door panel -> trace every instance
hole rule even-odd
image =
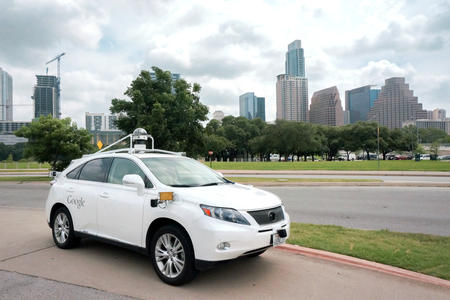
[[[105,184],[105,187],[97,190],[98,200],[98,206],[97,215],[99,227],[99,235],[103,237],[112,239],[137,246],[141,246],[142,220],[143,207],[146,195],[138,196],[136,188],[115,184]]]

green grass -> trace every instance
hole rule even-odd
[[[229,180],[242,183],[255,182],[255,183],[260,182],[383,182],[382,180],[376,179],[356,179],[334,178],[272,178],[252,177],[227,177]]]
[[[39,169],[37,168],[49,169],[50,165],[47,163],[30,162],[9,162],[1,161],[0,164],[0,169]]]
[[[358,171],[378,171],[378,165],[377,161],[325,161],[313,162],[309,161],[307,162],[213,162],[212,167],[217,170],[338,170],[343,171],[347,170]],[[380,161],[380,171],[441,171],[450,172],[450,162],[442,161],[422,161],[418,162],[405,160],[406,161]],[[209,162],[204,163],[209,166]]]
[[[0,173],[32,173],[45,172],[49,170],[41,169],[0,169]]]
[[[42,176],[0,176],[0,182],[22,182],[41,181],[50,181],[53,179],[52,178],[45,176],[46,177]]]
[[[425,234],[402,233],[383,230],[374,231],[351,229],[338,226],[328,225],[318,225],[298,223],[291,223],[291,233],[288,243],[316,249],[324,250],[390,265],[450,280],[450,237],[429,235]]]

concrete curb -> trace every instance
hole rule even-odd
[[[326,260],[344,264],[376,271],[400,277],[414,280],[447,288],[450,288],[450,281],[427,275],[379,263],[330,252],[303,247],[297,245],[284,244],[275,248],[280,250],[307,256]]]
[[[253,175],[351,175],[374,176],[406,176],[441,177],[450,177],[450,172],[421,171],[338,171],[316,170],[215,170],[224,174],[238,174]]]

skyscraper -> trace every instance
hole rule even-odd
[[[106,146],[111,144],[123,137],[124,133],[118,129],[114,122],[119,117],[116,115],[107,115],[103,113],[92,113],[86,112],[85,115],[86,129],[92,134],[91,143],[97,145],[98,141],[101,141],[102,144]]]
[[[311,99],[310,112],[309,114],[311,123],[332,126],[340,126],[344,124],[344,117],[339,92],[336,86],[328,88],[314,92],[314,93]]]
[[[286,53],[285,70],[286,74],[293,76],[301,77],[305,77],[305,65],[304,50],[301,46],[301,40],[296,40],[288,45],[288,50]]]
[[[277,114],[276,118],[279,119],[291,121],[304,122],[308,121],[308,82],[307,78],[287,75],[288,74],[282,74],[277,76],[276,92],[277,104]]]
[[[446,118],[446,110],[444,109],[439,109],[437,108],[433,110],[432,115],[432,119],[435,120],[445,120]]]
[[[59,94],[59,86],[57,77],[52,75],[36,75],[37,83],[34,88],[34,93],[32,97],[34,100],[34,117],[38,118],[41,116],[51,115],[55,118],[59,119],[61,115]]]
[[[422,104],[418,102],[418,98],[414,96],[413,91],[409,89],[409,85],[405,83],[405,78],[401,77],[393,77],[385,80],[385,85],[382,87],[378,97],[373,106],[370,110],[368,116],[368,120],[372,120],[377,122],[381,125],[388,127],[390,129],[397,128],[401,128],[403,122],[408,120],[427,119],[427,112],[422,109]]]
[[[0,68],[0,121],[12,121],[13,119],[13,81],[11,76],[5,71]]]
[[[281,74],[277,76],[276,91],[277,113],[276,115],[278,119],[293,121],[300,121],[304,122],[308,121],[308,81],[305,74],[305,64],[304,51],[301,47],[301,40],[296,40],[288,45],[288,50],[286,53],[285,70],[285,74]]]
[[[349,123],[355,123],[359,121],[366,121],[369,110],[373,105],[378,96],[380,89],[370,85],[365,86],[346,91],[345,94],[345,108],[349,113]]]
[[[89,131],[117,131],[118,129],[114,122],[116,119],[117,121],[117,115],[106,115],[103,113],[92,113],[87,112],[85,113],[86,129]]]
[[[247,118],[251,120],[252,119],[259,118],[265,122],[265,97],[258,97],[252,92],[242,94],[239,98],[240,115]]]

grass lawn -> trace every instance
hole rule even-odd
[[[51,181],[52,179],[52,178],[45,176],[0,176],[0,182],[8,182],[15,181],[22,182],[41,181]]]
[[[291,234],[288,243],[316,249],[324,250],[390,265],[445,279],[450,280],[450,237],[439,236],[423,234],[403,233],[380,230],[375,231],[351,229],[338,226],[326,225],[318,225],[298,223],[291,223]]]
[[[46,163],[30,162],[7,162],[4,161],[0,162],[0,169],[39,169],[37,168],[49,169],[50,165]]]
[[[45,172],[49,170],[41,169],[0,169],[0,173],[32,173]]]
[[[228,177],[226,178],[232,181],[242,183],[255,182],[383,182],[382,180],[376,179],[356,179],[334,178],[273,178],[251,177]]]
[[[309,161],[307,162],[213,162],[212,167],[217,170],[339,170],[368,171],[378,171],[378,165],[377,161],[325,161],[313,162]],[[420,161],[420,162],[405,160],[403,161],[399,160],[395,161],[380,161],[380,171],[443,171],[450,172],[450,162],[446,161]],[[209,162],[204,163],[209,166]]]

